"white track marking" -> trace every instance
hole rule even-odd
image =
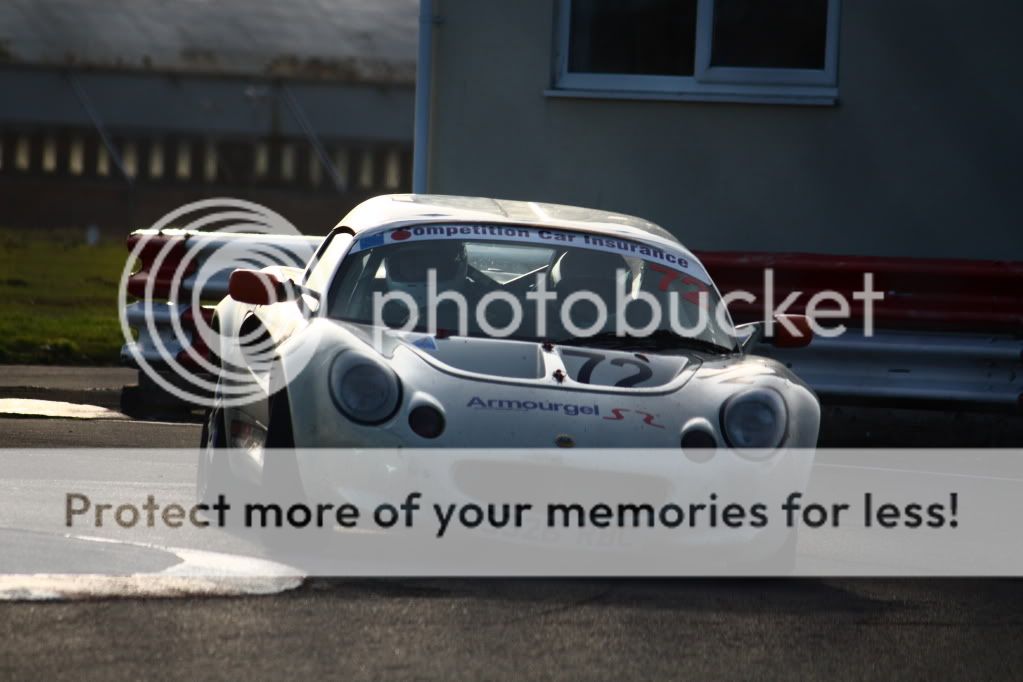
[[[170,553],[178,557],[180,562],[157,573],[125,575],[63,574],[0,575],[0,601],[32,601],[77,600],[105,598],[159,598],[264,595],[275,594],[296,588],[304,582],[304,575],[293,567],[257,558],[187,549],[164,547],[142,543],[125,542],[95,537],[65,536],[72,540],[128,545]]]
[[[25,416],[84,419],[114,419],[129,420],[128,416],[114,410],[98,406],[57,401],[29,399],[0,399],[0,414],[7,414]]]

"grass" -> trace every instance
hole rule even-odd
[[[123,340],[118,321],[117,300],[118,282],[128,254],[123,239],[104,239],[94,246],[86,245],[84,231],[41,231],[0,229],[0,364],[22,363],[111,365],[117,364]]]

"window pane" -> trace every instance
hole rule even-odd
[[[85,147],[84,140],[80,137],[74,137],[71,142],[69,152],[68,166],[69,172],[73,175],[80,175],[84,172],[85,160]]]
[[[373,187],[374,183],[374,158],[372,150],[365,150],[362,154],[360,160],[358,180],[359,187],[365,189]]]
[[[126,142],[123,147],[122,154],[122,162],[125,174],[130,178],[135,178],[138,172],[138,157],[136,144],[132,142]]]
[[[280,150],[280,175],[282,180],[286,182],[292,181],[295,176],[296,160],[295,147],[291,144],[284,144]]]
[[[209,141],[206,145],[204,159],[204,177],[207,182],[213,182],[217,179],[218,171],[218,160],[217,147],[215,142]]]
[[[825,69],[828,6],[829,0],[716,0],[715,5],[711,66],[767,68],[821,69]]]
[[[176,178],[183,180],[188,180],[191,174],[191,151],[190,144],[186,141],[179,141],[177,147],[176,170]]]
[[[159,142],[153,142],[150,147],[149,162],[149,176],[157,180],[163,176],[164,164],[163,145]]]
[[[569,58],[568,70],[574,72],[683,76],[693,75],[694,70],[696,11],[697,0],[572,0],[571,5]]]

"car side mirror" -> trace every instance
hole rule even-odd
[[[792,349],[806,347],[812,342],[814,335],[809,319],[805,315],[775,314],[774,334],[771,339],[771,344],[778,348],[788,348]],[[786,320],[793,329],[789,329],[781,320]]]
[[[281,302],[292,301],[298,298],[299,292],[294,284],[290,281],[283,281],[273,274],[257,270],[245,269],[237,269],[232,272],[229,279],[228,292],[231,297],[238,302],[253,305],[270,305]]]
[[[778,314],[774,319],[774,333],[766,342],[778,348],[788,348],[793,349],[808,346],[812,341],[814,334],[807,317],[803,315]],[[755,345],[765,341],[765,322],[760,322],[737,325],[736,331],[743,352],[750,352]],[[794,328],[795,333],[781,322],[782,317]]]

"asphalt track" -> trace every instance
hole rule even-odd
[[[1023,663],[1023,581],[1009,580],[312,580],[295,590],[267,597],[155,599],[110,598],[64,603],[0,602],[0,679],[230,679],[311,678],[551,679],[775,678],[886,679],[891,677],[982,679],[1018,677]],[[0,419],[0,437],[6,447],[191,446],[198,438],[198,426],[109,420],[14,419]],[[148,481],[153,463],[100,462],[97,479],[111,473]],[[187,484],[190,462],[167,475]]]

